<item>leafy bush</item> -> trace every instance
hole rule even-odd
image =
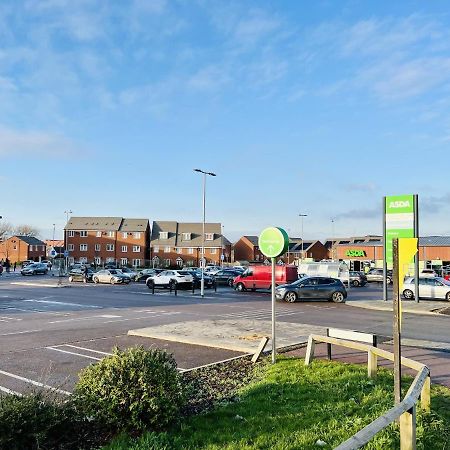
[[[75,401],[79,409],[92,419],[106,426],[115,431],[141,431],[145,429],[160,430],[176,420],[180,410],[185,402],[185,396],[180,377],[176,368],[176,363],[173,357],[165,352],[158,349],[146,350],[141,347],[128,349],[124,351],[114,348],[113,355],[103,359],[98,363],[85,368],[80,375],[80,379],[75,389]]]

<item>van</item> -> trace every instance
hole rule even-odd
[[[272,270],[271,266],[265,265],[250,265],[242,274],[237,276],[233,281],[233,285],[235,289],[242,292],[248,289],[253,291],[257,289],[267,289],[271,288],[271,276]],[[297,267],[291,265],[275,266],[275,285],[290,284],[298,279]]]

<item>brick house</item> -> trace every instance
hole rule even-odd
[[[258,244],[258,236],[244,235],[233,245],[234,251],[234,261],[239,262],[262,262],[267,258],[260,252]]]
[[[152,227],[152,234],[150,244],[150,253],[152,266],[157,267],[168,267],[199,266],[202,256],[202,223],[181,223],[173,221],[154,221]],[[222,228],[220,223],[205,223],[205,238],[204,242],[205,250],[205,258],[207,264],[220,264],[222,253],[224,262],[229,262],[231,258],[231,243],[222,234]]]
[[[8,258],[11,263],[17,263],[27,260],[39,261],[46,259],[46,243],[34,237],[14,235],[0,243],[0,261],[4,261]]]
[[[148,219],[132,219],[120,217],[71,217],[65,227],[65,246],[69,253],[69,264],[76,262],[86,262],[100,265],[110,262],[125,266],[130,265],[134,267],[143,267],[149,258],[150,225]]]

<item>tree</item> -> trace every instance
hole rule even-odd
[[[0,241],[6,240],[11,234],[13,231],[13,226],[9,223],[0,221]]]
[[[33,226],[24,224],[25,225],[20,225],[15,228],[14,233],[15,234],[21,236],[38,237],[39,235],[39,230]]]

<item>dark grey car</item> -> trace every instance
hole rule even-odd
[[[303,300],[326,299],[338,303],[344,302],[347,296],[347,292],[342,282],[337,279],[326,277],[308,277],[297,280],[294,283],[278,286],[275,291],[276,299],[292,303],[296,302],[298,300]]]

